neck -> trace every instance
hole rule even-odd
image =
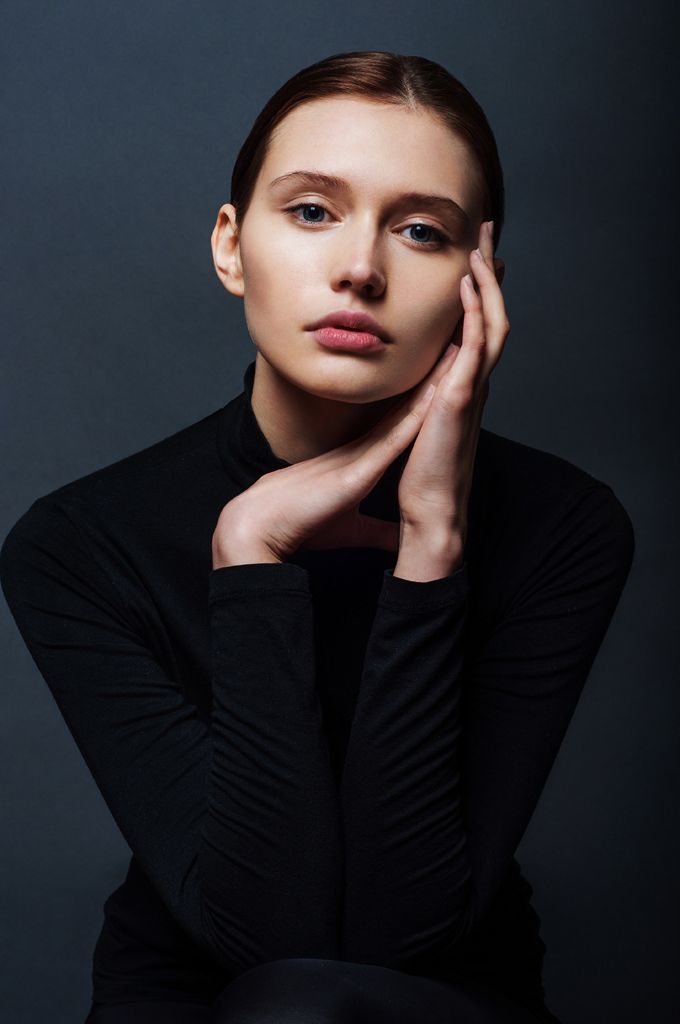
[[[298,387],[282,376],[257,352],[251,400],[253,413],[275,456],[291,464],[308,459],[329,451],[359,437],[372,428],[391,406],[401,399],[402,395],[367,403],[353,403],[320,397]]]

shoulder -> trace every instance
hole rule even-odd
[[[89,546],[83,533],[96,534],[96,544],[112,553],[116,547],[173,542],[184,526],[179,520],[183,509],[203,508],[212,496],[219,504],[222,476],[215,438],[221,409],[147,446],[38,496],[13,524],[0,547],[0,572],[4,577],[16,559],[49,547],[54,555],[62,552],[74,559],[79,551],[88,552]]]
[[[165,488],[169,486],[181,487],[186,480],[196,476],[196,469],[208,463],[217,465],[216,438],[217,425],[222,410],[218,410],[142,448],[62,485],[40,498],[44,501],[62,501],[69,503],[108,501],[132,494],[138,502],[145,492],[156,493],[158,487]]]
[[[512,438],[481,428],[477,458],[481,474],[487,484],[496,484],[506,490],[510,489],[519,497],[527,494],[528,489],[539,488],[534,497],[547,498],[551,495],[564,495],[576,493],[596,485],[607,486],[606,484],[569,460],[552,452],[520,442]]]
[[[542,562],[570,559],[591,564],[591,571],[597,571],[595,565],[625,579],[633,559],[635,544],[634,528],[628,512],[610,484],[563,457],[482,428],[480,432],[473,487],[476,514],[484,534],[496,538],[499,548],[508,552],[508,557],[516,561],[521,557],[526,569],[536,572]]]

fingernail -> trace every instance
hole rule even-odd
[[[491,239],[493,238],[493,234],[494,222],[493,220],[487,222],[487,230],[489,238]]]
[[[476,258],[482,262],[484,262],[484,258],[479,248],[477,248],[472,251],[472,255]]]

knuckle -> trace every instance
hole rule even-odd
[[[484,360],[487,349],[487,339],[483,331],[480,336],[471,339],[469,347],[469,355],[475,366],[478,366]]]
[[[464,344],[467,350],[468,355],[478,358],[486,343],[486,334],[485,329],[481,328],[470,332],[470,334],[465,340]]]
[[[471,403],[474,393],[474,386],[472,380],[469,380],[453,382],[447,394],[445,399],[448,405],[455,409],[465,408]]]

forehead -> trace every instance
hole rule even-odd
[[[274,131],[258,180],[258,185],[265,189],[275,177],[302,167],[311,167],[348,180],[357,191],[375,196],[413,189],[421,191],[447,193],[468,210],[474,205],[478,184],[476,163],[467,146],[452,130],[429,111],[357,97],[332,96],[306,102],[289,113]]]

